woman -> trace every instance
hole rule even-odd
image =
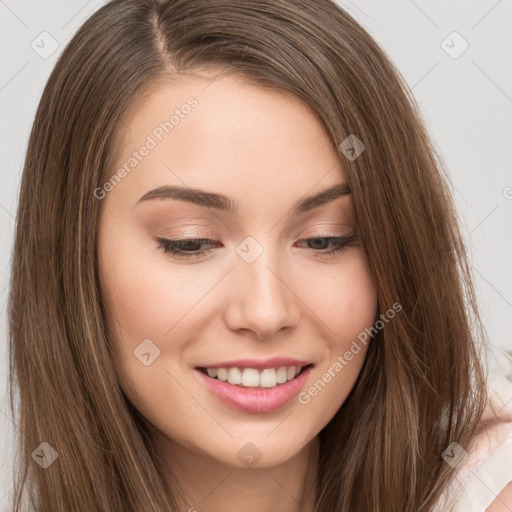
[[[237,0],[112,0],[81,27],[61,56],[45,88],[31,134],[20,194],[9,312],[13,379],[19,389],[20,458],[14,510],[20,510],[24,489],[32,510],[135,511],[203,510],[406,511],[449,510],[463,495],[453,484],[472,471],[475,459],[464,457],[488,433],[494,441],[484,455],[491,455],[512,433],[508,417],[497,417],[486,388],[483,336],[468,266],[446,182],[411,97],[396,70],[372,38],[332,1]],[[510,501],[506,488],[488,510]]]

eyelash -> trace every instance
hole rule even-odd
[[[201,238],[193,239],[195,238],[176,240],[172,240],[159,237],[155,238],[158,243],[160,248],[165,252],[179,259],[201,258],[207,252],[214,248],[206,250],[195,252],[183,250],[183,245],[191,244],[197,244],[210,243],[215,241],[209,239]],[[303,241],[319,240],[332,242],[336,247],[328,251],[317,251],[313,248],[316,257],[334,257],[346,250],[360,239],[354,236],[347,237],[315,237],[304,239]]]

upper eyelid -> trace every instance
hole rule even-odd
[[[204,239],[213,239],[219,236],[217,235],[209,235],[205,234],[209,231],[207,224],[201,225],[197,225],[187,226],[187,229],[195,230],[197,227],[197,234],[193,231],[187,232],[179,232],[179,228],[172,228],[178,232],[175,234],[163,233],[160,237],[171,239],[171,240],[199,238]],[[331,229],[342,229],[349,231],[357,230],[357,225],[350,222],[345,223],[341,222],[319,222],[307,226],[306,228],[301,230],[301,233],[310,230],[318,229],[319,234],[314,236],[344,236],[346,235],[334,234],[327,232],[321,232],[325,225]],[[294,230],[296,234],[294,237],[302,236]]]
[[[154,237],[159,240],[170,242],[201,242],[210,242],[214,243],[219,241],[215,237],[203,236],[198,236],[192,235],[183,237],[177,236],[160,236]],[[309,235],[305,235],[300,237],[296,237],[299,241],[304,240],[320,238],[353,238],[358,236],[357,230],[353,229],[350,232],[342,234],[322,233],[316,233]]]

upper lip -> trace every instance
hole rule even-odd
[[[260,369],[275,368],[283,366],[306,366],[312,364],[310,361],[299,360],[286,357],[274,357],[266,360],[246,359],[241,359],[221,362],[210,364],[202,364],[197,366],[197,368],[227,368],[238,367]]]

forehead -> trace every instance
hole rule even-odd
[[[186,74],[169,81],[162,80],[154,84],[126,114],[119,128],[114,166],[109,171],[113,173],[123,166],[129,170],[128,175],[114,192],[127,194],[133,204],[147,190],[164,185],[177,185],[218,191],[235,198],[243,197],[241,201],[271,196],[277,192],[281,201],[295,201],[298,197],[346,181],[343,167],[338,152],[321,123],[310,108],[298,98],[286,92],[263,88],[233,75],[223,76],[196,76]]]

